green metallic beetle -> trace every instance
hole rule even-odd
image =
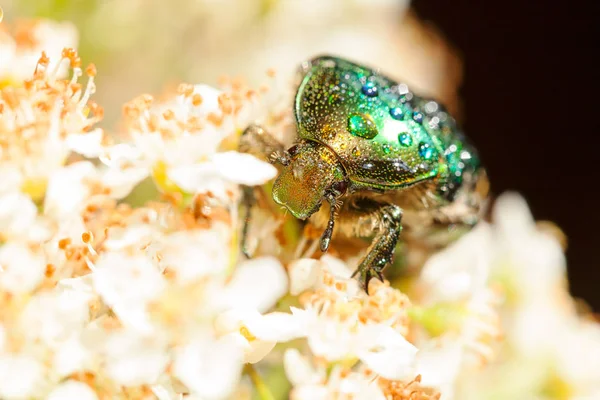
[[[450,238],[452,232],[468,230],[479,220],[488,191],[487,177],[473,148],[469,145],[452,118],[438,102],[417,96],[404,84],[400,84],[369,68],[337,57],[323,56],[302,64],[302,79],[296,94],[294,111],[297,124],[297,141],[288,151],[257,124],[248,127],[242,136],[240,150],[271,155],[271,161],[283,165],[274,183],[272,195],[275,202],[286,207],[297,219],[309,219],[316,227],[324,229],[320,242],[321,251],[327,251],[333,232],[352,237],[373,237],[372,243],[354,274],[365,291],[373,276],[383,280],[382,270],[391,261],[402,230],[414,240],[434,237]],[[251,190],[246,190],[247,205],[251,205]],[[321,207],[324,200],[329,203],[329,208]],[[247,231],[247,223],[243,235],[244,244]]]

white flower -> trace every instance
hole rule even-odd
[[[6,338],[6,328],[2,325],[0,325],[0,355],[4,350]]]
[[[89,303],[93,296],[92,294],[76,290],[66,289],[54,289],[56,290],[41,293],[35,296],[27,305],[21,316],[21,325],[26,337],[30,340],[40,339],[49,346],[53,346],[69,337],[74,332],[78,332],[88,320],[89,316]]]
[[[43,279],[46,266],[44,258],[30,249],[26,245],[14,242],[9,242],[0,246],[0,288],[15,294],[28,292],[33,290]]]
[[[66,381],[58,386],[48,395],[47,400],[97,400],[98,398],[95,392],[87,385],[81,382],[75,381]]]
[[[297,295],[317,285],[320,275],[319,261],[313,259],[304,258],[295,260],[289,265],[290,285],[290,294]]]
[[[413,376],[420,375],[422,378],[421,382],[424,386],[436,388],[443,394],[443,398],[450,400],[454,398],[454,390],[456,382],[464,368],[463,365],[465,357],[465,352],[463,343],[452,338],[445,338],[442,340],[432,341],[421,346],[416,358]]]
[[[240,106],[229,95],[205,85],[182,85],[178,96],[162,104],[153,105],[151,96],[142,96],[130,102],[126,108],[128,132],[134,144],[119,144],[106,149],[106,153],[101,159],[107,165],[124,173],[131,168],[141,168],[145,170],[145,176],[151,175],[159,188],[165,192],[182,191],[189,193],[210,193],[226,200],[228,192],[234,189],[236,184],[259,185],[271,179],[278,173],[273,166],[257,159],[253,156],[232,151],[226,152],[218,152],[219,146],[225,138],[234,135],[239,128],[236,121]]]
[[[385,396],[375,379],[363,373],[350,371],[338,366],[333,368],[328,377],[323,369],[315,369],[306,358],[296,349],[287,349],[284,355],[284,367],[288,378],[293,387],[289,398],[293,400],[326,400],[334,398],[350,398],[358,400],[385,400]]]
[[[91,367],[93,356],[92,349],[86,347],[77,333],[73,333],[70,337],[63,341],[55,347],[52,359],[53,371],[55,373],[60,377],[65,377],[77,372]]]
[[[231,239],[230,229],[222,224],[214,224],[210,230],[197,229],[192,231],[184,231],[176,232],[166,235],[158,244],[162,258],[161,264],[175,272],[175,279],[181,284],[193,281],[203,276],[216,275],[223,275],[226,271],[230,262],[229,258]]]
[[[19,82],[30,77],[43,50],[53,60],[49,66],[51,70],[58,69],[58,75],[65,75],[67,71],[66,65],[59,69],[59,62],[63,48],[75,48],[78,41],[78,34],[74,25],[68,22],[55,22],[48,20],[38,20],[34,21],[23,21],[14,28],[20,33],[19,37],[12,38],[6,32],[0,32],[0,52],[3,61],[0,65],[0,80]],[[26,37],[28,39],[22,42],[18,40]]]
[[[11,192],[13,193],[0,194],[0,234],[5,237],[11,238],[28,237],[28,232],[33,226],[35,222],[37,214],[37,209],[35,205],[29,197],[19,192]],[[2,178],[0,173],[0,179]]]
[[[64,166],[71,152],[79,152],[87,156],[97,156],[102,148],[103,134],[102,130],[91,130],[92,126],[101,119],[103,113],[100,107],[89,101],[90,96],[95,92],[95,67],[91,66],[87,68],[88,82],[83,90],[76,81],[83,73],[77,53],[71,49],[64,49],[61,55],[51,61],[73,65],[73,77],[69,80],[60,80],[45,53],[35,55],[39,60],[34,74],[32,66],[27,73],[29,79],[27,85],[10,86],[1,89],[0,106],[2,113],[0,120],[0,138],[4,144],[0,154],[3,175],[9,171],[9,180],[2,183],[2,191],[22,191],[38,203],[43,199],[48,181],[54,172]]]
[[[554,348],[556,352],[556,365],[560,376],[569,387],[572,392],[572,398],[577,399],[588,399],[597,398],[600,393],[600,327],[597,323],[590,321],[574,321],[565,321],[567,331],[555,344]]]
[[[146,336],[142,336],[128,329],[124,329],[111,333],[108,338],[105,345],[107,375],[120,385],[130,386],[155,383],[160,375],[166,367],[169,360],[166,343],[159,335]]]
[[[487,364],[495,355],[495,345],[500,335],[500,327],[497,306],[500,297],[490,288],[490,277],[492,268],[494,247],[492,227],[482,221],[472,230],[457,241],[428,259],[423,268],[418,281],[418,291],[412,299],[420,305],[412,312],[416,322],[422,324],[425,329],[422,333],[415,328],[415,342],[420,350],[416,358],[416,367],[413,371],[413,376],[421,375],[423,385],[436,388],[446,397],[454,398],[454,388],[461,375],[469,366]]]
[[[304,303],[304,309],[292,309],[302,326],[312,353],[331,362],[358,359],[378,374],[389,379],[404,378],[412,368],[417,349],[403,337],[403,333],[407,330],[406,309],[409,303],[406,296],[384,284],[375,284],[369,296],[357,289],[355,281],[347,278],[337,278],[327,270],[336,270],[343,276],[348,277],[351,271],[338,260],[332,257],[324,257],[314,265],[321,269],[319,273],[320,280],[315,291]],[[305,283],[296,286],[307,286]]]
[[[262,184],[276,177],[277,171],[275,167],[265,162],[258,160],[255,156],[232,151],[228,152],[218,153],[213,156],[210,163],[196,164],[197,165],[176,167],[169,173],[169,177],[180,187],[186,191],[192,193],[200,193],[211,192],[221,197],[225,197],[225,192],[223,188],[223,182],[235,184],[242,184],[252,186]]]
[[[135,169],[129,169],[127,173],[117,173],[113,170],[107,169],[97,169],[91,162],[83,161],[68,165],[55,171],[49,179],[44,206],[44,213],[58,220],[63,219],[67,216],[81,211],[86,204],[85,202],[93,195],[107,195],[112,198],[119,199],[128,194],[144,177]]]
[[[506,193],[499,197],[496,202],[493,213],[494,226],[497,233],[497,252],[499,260],[504,268],[508,268],[512,281],[516,286],[510,289],[517,291],[518,296],[535,297],[549,295],[565,288],[566,261],[558,240],[537,227],[525,200],[519,195],[515,193]]]
[[[297,319],[291,314],[279,312],[275,312],[262,315],[254,309],[247,309],[239,308],[230,310],[219,315],[216,321],[216,332],[221,335],[226,334],[232,334],[238,337],[239,343],[244,344],[245,356],[245,362],[250,363],[255,363],[263,359],[273,348],[279,342],[286,342],[303,335],[302,327]]]
[[[146,307],[149,302],[159,297],[165,286],[165,281],[155,264],[149,258],[139,255],[129,255],[125,253],[112,252],[102,254],[96,263],[96,270],[93,274],[94,287],[103,299],[113,310],[122,322],[127,326],[147,332],[152,330]]]
[[[519,350],[529,355],[553,350],[556,342],[553,336],[565,330],[565,322],[574,312],[574,307],[566,289],[566,261],[558,240],[537,228],[524,199],[515,193],[507,193],[498,198],[493,214],[496,234],[496,268],[494,272],[507,293],[507,306],[512,314],[507,322],[507,334],[511,343],[518,346]]]
[[[476,292],[488,286],[492,260],[492,230],[485,222],[481,222],[470,232],[453,244],[429,258],[424,266],[419,278],[427,293],[427,301],[431,303],[435,302],[454,301],[468,299]]]
[[[42,361],[31,355],[21,354],[0,354],[0,397],[9,400],[16,400],[32,398],[40,388],[44,375],[44,368]]]
[[[198,337],[192,342],[178,349],[176,353],[173,368],[173,375],[180,380],[194,394],[208,400],[227,398],[234,390],[240,378],[243,364],[244,352],[244,346],[236,336],[228,335],[216,340],[207,334]]]
[[[356,357],[378,374],[389,379],[404,379],[413,368],[417,348],[408,342],[401,334],[390,327],[383,324],[364,325],[358,320],[358,316],[350,318],[346,321],[342,321],[326,316],[319,315],[316,310],[312,309],[307,311],[295,310],[294,313],[306,324],[304,329],[311,351],[317,356],[323,357],[331,362],[340,361]]]
[[[261,312],[266,311],[273,307],[278,300],[287,293],[288,283],[287,275],[280,261],[272,257],[261,257],[245,261],[237,266],[235,272],[227,284],[227,285],[220,289],[216,288],[217,292],[211,294],[216,309],[229,309],[239,307],[248,308],[252,308]]]
[[[95,173],[95,166],[90,162],[79,162],[60,169],[53,173],[49,180],[45,198],[44,211],[46,214],[54,216],[57,219],[63,218],[72,213],[79,213],[85,200],[90,196],[91,188],[84,183],[84,179],[90,179]]]

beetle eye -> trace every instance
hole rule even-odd
[[[344,181],[339,181],[333,184],[332,186],[332,190],[336,196],[340,196],[344,194],[347,190],[348,184],[346,180],[342,180]]]
[[[299,145],[295,144],[297,145],[294,145],[287,150],[287,153],[291,156],[289,157],[293,157],[297,154],[299,147]]]

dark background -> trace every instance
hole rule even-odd
[[[493,192],[497,194],[510,189],[519,191],[526,197],[536,219],[551,220],[558,224],[568,237],[568,270],[572,293],[588,302],[596,312],[600,312],[600,111],[599,106],[600,48],[599,44],[600,6],[594,1],[464,0],[413,0],[412,4],[420,17],[433,23],[462,54],[465,69],[461,94],[463,102],[464,127],[477,146],[490,174]]]

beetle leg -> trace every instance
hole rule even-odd
[[[378,219],[379,228],[374,240],[368,250],[366,255],[352,276],[357,278],[359,283],[364,290],[368,293],[368,285],[370,280],[375,277],[383,281],[383,276],[382,272],[385,266],[391,262],[402,228],[401,224],[402,214],[402,210],[399,206],[392,204],[383,204],[378,208],[373,217]]]
[[[289,164],[289,155],[285,150],[284,146],[271,135],[262,127],[256,124],[251,124],[245,129],[240,138],[239,147],[239,151],[245,153],[252,154],[260,158],[285,165]],[[252,258],[247,247],[247,242],[252,216],[252,209],[256,203],[256,193],[253,187],[242,185],[242,205],[244,213],[244,221],[242,226],[241,239],[241,252],[248,258]]]
[[[320,248],[322,252],[327,252],[331,239],[333,233],[335,217],[336,217],[336,209],[340,207],[336,202],[336,198],[330,195],[326,197],[326,199],[330,206],[330,213],[328,222],[327,226],[320,239]]]
[[[262,158],[267,158],[272,163],[279,163],[283,165],[289,165],[290,157],[283,144],[282,144],[259,125],[251,124],[244,131],[240,139],[239,147],[239,151],[255,155]]]
[[[242,228],[241,237],[241,241],[240,245],[243,255],[248,258],[251,258],[251,254],[249,252],[247,248],[247,243],[248,235],[252,213],[252,209],[256,202],[256,198],[255,193],[253,188],[249,186],[242,186],[242,206],[244,209],[244,220]]]

